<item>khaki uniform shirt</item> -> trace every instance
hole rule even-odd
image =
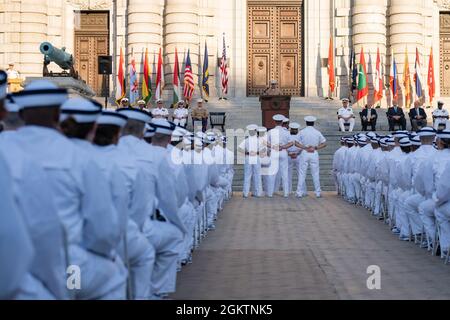
[[[192,111],[191,115],[193,119],[207,118],[209,114],[206,108],[202,107],[201,109],[197,107],[196,107],[192,109]]]

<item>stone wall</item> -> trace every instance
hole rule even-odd
[[[387,83],[392,49],[396,55],[400,81],[403,82],[404,55],[407,47],[411,73],[414,73],[415,47],[419,49],[422,67],[422,75],[425,90],[429,55],[432,45],[434,52],[437,96],[439,92],[439,10],[450,11],[450,0],[304,0],[304,75],[305,95],[309,97],[328,95],[328,78],[323,59],[327,58],[329,38],[332,34],[335,40],[336,56],[337,96],[341,98],[349,96],[348,69],[351,49],[355,47],[359,61],[359,50],[363,45],[366,55],[370,84],[375,73],[376,49],[380,49]],[[135,57],[138,72],[142,71],[141,64],[143,53],[148,47],[153,74],[157,66],[152,61],[162,47],[165,65],[165,86],[164,97],[171,100],[174,56],[175,46],[178,50],[180,67],[182,72],[186,50],[190,49],[196,84],[196,96],[200,94],[201,71],[205,41],[209,48],[210,96],[216,96],[220,86],[218,60],[222,52],[222,38],[225,33],[229,66],[229,97],[242,98],[246,96],[247,58],[247,0],[117,0],[118,11],[117,28],[116,69],[121,47],[126,49],[126,62],[130,63],[132,51]],[[14,61],[18,70],[25,76],[39,76],[42,71],[42,56],[39,51],[39,43],[47,40],[59,47],[65,46],[70,53],[74,51],[73,35],[76,24],[76,10],[106,10],[112,13],[112,0],[0,0],[0,65],[6,67],[8,62]],[[113,54],[113,25],[111,20],[110,50]]]

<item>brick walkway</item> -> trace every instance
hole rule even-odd
[[[397,240],[386,225],[370,216],[366,210],[348,204],[333,193],[325,193],[321,200],[312,196],[299,200],[294,198],[284,199],[280,197],[243,200],[238,194],[227,204],[218,221],[216,231],[211,232],[194,255],[193,264],[183,268],[178,279],[177,292],[172,298],[181,299],[450,299],[450,266],[445,266],[440,259],[431,255],[413,244]],[[381,290],[369,290],[365,284],[368,276],[366,272],[368,265],[378,265],[381,269]]]

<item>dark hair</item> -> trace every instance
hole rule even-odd
[[[448,138],[440,138],[441,141],[445,149],[450,149],[450,139]]]
[[[314,122],[306,122],[306,126],[314,126]]]
[[[95,122],[85,123],[77,123],[73,117],[70,117],[64,121],[60,123],[60,127],[63,134],[70,138],[86,139],[88,135],[92,130],[95,124]]]
[[[93,140],[94,144],[101,146],[107,146],[113,144],[114,144],[114,140],[118,135],[120,131],[120,127],[113,125],[99,125],[96,130],[94,141]]]
[[[400,147],[402,151],[402,152],[406,153],[410,153],[411,151],[411,146],[400,146]]]

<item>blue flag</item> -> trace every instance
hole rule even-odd
[[[203,65],[202,84],[202,88],[204,95],[205,99],[209,97],[209,86],[208,81],[209,77],[208,64],[208,54],[206,41],[205,40],[205,45],[204,60]]]

